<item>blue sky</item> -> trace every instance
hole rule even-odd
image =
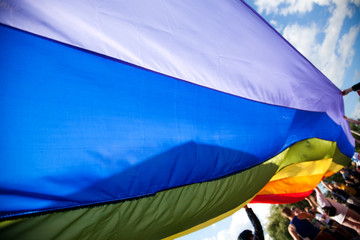
[[[356,83],[360,82],[360,0],[244,0],[254,9],[298,50],[302,54],[311,62],[340,89],[344,89],[350,87]],[[201,230],[180,238],[178,240],[218,240],[237,239],[238,234],[245,229],[253,229],[243,208],[231,216],[219,222]],[[352,93],[344,97],[345,115],[352,118],[360,118],[360,104],[359,97],[356,93]],[[252,204],[254,210],[265,226],[269,211],[269,205],[263,204]],[[268,235],[264,238],[270,239]]]

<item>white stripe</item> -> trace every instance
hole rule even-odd
[[[77,0],[3,0],[0,4],[0,22],[8,25],[69,44],[96,52],[146,68],[161,73],[214,89],[261,102],[305,110],[325,112],[336,122],[343,125],[343,101],[338,89],[322,74],[303,58],[264,22],[258,20],[257,16],[240,0],[206,0],[201,1],[191,0],[130,0],[105,0],[101,1]]]

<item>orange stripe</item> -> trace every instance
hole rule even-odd
[[[329,168],[336,169],[338,168],[337,164],[332,165],[332,159],[330,158],[328,159],[324,159],[313,161],[304,162],[292,164],[285,167],[276,174],[263,188],[257,195],[252,202],[265,202],[272,203],[279,202],[279,199],[283,199],[281,203],[291,202],[298,201],[307,196],[307,194],[313,190],[322,179],[325,173],[330,173]]]
[[[297,193],[304,192],[311,190],[313,190],[321,180],[323,176],[322,174],[318,174],[316,175],[301,177],[295,177],[278,180],[272,181],[267,184],[257,195],[281,194]]]

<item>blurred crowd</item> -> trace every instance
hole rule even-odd
[[[359,212],[360,208],[360,171],[358,166],[353,162],[352,168],[346,167],[339,171],[343,178],[344,182],[328,182],[322,181],[323,188],[329,191],[328,196],[325,196],[318,186],[306,199],[310,206],[303,209],[295,207],[290,208],[286,207],[282,209],[282,214],[286,217],[290,219],[289,231],[294,239],[336,239],[340,240],[349,239],[360,239],[360,216]],[[322,234],[325,238],[320,238]]]

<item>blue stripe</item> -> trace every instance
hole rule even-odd
[[[0,156],[2,162],[0,188],[0,206],[1,218],[13,215],[131,198],[153,194],[162,190],[219,178],[257,165],[276,155],[297,141],[314,137],[337,142],[341,151],[350,157],[354,151],[342,130],[325,113],[309,112],[255,102],[199,86],[96,55],[6,27],[0,26],[1,43],[0,50],[5,61],[0,62],[1,79],[0,106],[1,121]]]

